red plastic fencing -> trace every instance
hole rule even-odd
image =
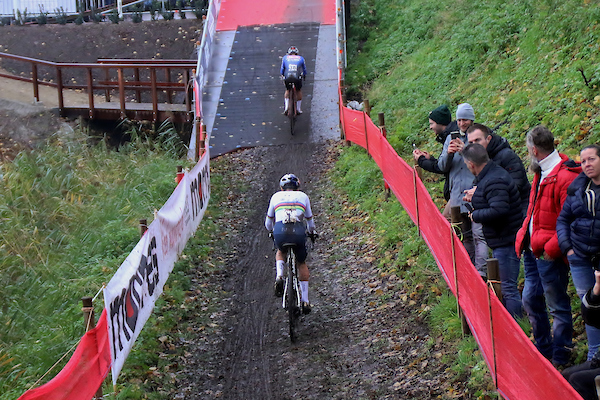
[[[340,118],[345,139],[365,148],[382,171],[383,178],[415,224],[432,253],[449,288],[456,297],[487,364],[498,391],[505,399],[527,399],[560,400],[581,398],[549,361],[544,358],[497,298],[492,289],[485,284],[472,264],[466,251],[447,220],[442,216],[413,167],[409,166],[396,152],[365,112],[344,108],[340,94]]]
[[[37,388],[27,391],[17,400],[72,400],[76,399],[87,400],[92,398],[100,386],[110,370],[111,360],[108,336],[106,309],[104,309],[95,328],[87,332],[83,337],[71,358],[62,370],[49,382]]]

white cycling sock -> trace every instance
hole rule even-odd
[[[301,301],[304,302],[308,303],[308,289],[309,281],[300,281],[301,288],[302,294],[301,298],[302,297]]]
[[[284,110],[287,111],[289,107],[289,100],[288,98],[284,98],[284,106],[285,104]]]
[[[276,273],[277,278],[283,277],[285,265],[285,262],[282,260],[277,260],[276,263]]]
[[[301,104],[302,100],[298,100],[297,103],[297,111],[300,112],[301,112]]]

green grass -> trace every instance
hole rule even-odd
[[[152,220],[153,211],[166,201],[174,189],[176,168],[182,162],[177,156],[177,136],[166,127],[155,140],[143,140],[139,137],[117,151],[107,149],[103,140],[91,145],[90,138],[76,132],[69,137],[52,137],[47,146],[33,152],[23,152],[11,163],[3,164],[0,171],[0,286],[0,399],[14,399],[37,380],[66,352],[74,345],[84,332],[80,298],[84,296],[94,296],[110,278],[139,239],[138,219]],[[96,311],[99,316],[102,302],[96,301]],[[62,368],[68,357],[56,369]]]
[[[453,112],[459,103],[468,102],[474,107],[477,121],[492,127],[503,121],[507,122],[498,131],[527,163],[524,139],[528,130],[540,123],[546,124],[555,134],[559,150],[575,157],[583,146],[600,141],[600,129],[597,124],[600,112],[600,9],[594,1],[475,0],[458,2],[446,0],[364,0],[353,4],[348,41],[349,65],[345,75],[349,98],[369,99],[373,115],[384,112],[389,141],[403,158],[411,159],[412,142],[436,155],[442,149],[428,128],[427,113],[441,104],[448,104]],[[434,332],[456,343],[458,356],[448,360],[455,371],[470,371],[465,378],[479,397],[485,394],[489,381],[481,378],[487,370],[471,338],[463,341],[454,298],[434,275],[437,268],[428,250],[420,240],[405,213],[397,206],[382,202],[381,178],[374,164],[361,148],[352,147],[343,152],[334,174],[342,182],[338,187],[369,214],[373,229],[381,233],[379,252],[382,268],[392,270],[418,287],[440,287],[442,295],[428,296],[431,307],[428,316]],[[427,175],[426,184],[434,200],[441,197],[438,176]],[[585,335],[576,339],[576,359],[584,358]],[[581,334],[583,327],[577,312],[579,300],[573,295],[576,331]],[[518,322],[526,333],[531,329],[526,319]]]

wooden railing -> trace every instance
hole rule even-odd
[[[111,103],[111,93],[116,93],[119,101],[120,117],[125,119],[129,101],[133,98],[135,103],[143,103],[144,92],[149,94],[146,103],[152,103],[152,119],[157,122],[159,110],[159,103],[173,104],[175,92],[184,92],[185,112],[191,113],[192,88],[190,84],[196,64],[196,60],[146,60],[124,59],[101,59],[96,63],[59,63],[4,53],[0,53],[0,59],[8,60],[12,63],[29,63],[31,70],[30,77],[16,75],[0,72],[0,77],[32,83],[33,96],[36,101],[40,101],[40,85],[57,88],[58,108],[61,115],[65,114],[64,90],[82,89],[88,93],[88,117],[94,119],[97,110],[103,108],[95,103],[94,92],[104,93],[106,103]],[[71,74],[84,78],[85,83],[79,83],[75,78],[65,81],[65,70],[74,70]],[[172,74],[179,71],[179,79],[174,82]],[[160,100],[159,95],[165,99]]]

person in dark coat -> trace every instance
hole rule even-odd
[[[577,176],[567,189],[567,195],[556,224],[558,243],[563,254],[567,255],[573,281],[578,294],[581,299],[594,284],[594,267],[598,268],[597,259],[600,255],[600,145],[590,145],[581,150],[580,156],[583,172]],[[600,329],[586,324],[586,332],[588,340],[588,361],[592,358],[600,347]]]
[[[596,354],[589,360],[581,364],[567,368],[561,373],[564,377],[581,396],[585,400],[598,400],[597,390],[597,386],[595,382],[596,377],[600,376],[600,352],[596,352]],[[581,310],[583,319],[586,325],[592,326],[599,330],[600,326],[600,271],[594,271],[593,275],[595,282],[593,288],[588,291],[582,298]]]
[[[467,145],[462,152],[463,159],[468,168],[476,177],[474,182],[476,189],[473,194],[471,202],[474,210],[470,214],[472,221],[483,224],[483,231],[487,244],[492,250],[493,257],[498,259],[500,273],[503,302],[510,313],[515,319],[523,316],[521,297],[517,284],[520,268],[520,262],[514,247],[515,237],[517,232],[521,226],[522,214],[520,207],[521,199],[517,188],[512,178],[506,170],[490,160],[487,150],[481,144],[473,143]]]
[[[521,207],[524,217],[527,210],[531,186],[527,177],[527,173],[521,158],[514,152],[506,139],[496,134],[493,134],[490,128],[482,124],[474,123],[467,131],[468,139],[469,143],[479,143],[486,149],[491,160],[506,170],[510,175],[515,183],[520,194],[521,203]]]

